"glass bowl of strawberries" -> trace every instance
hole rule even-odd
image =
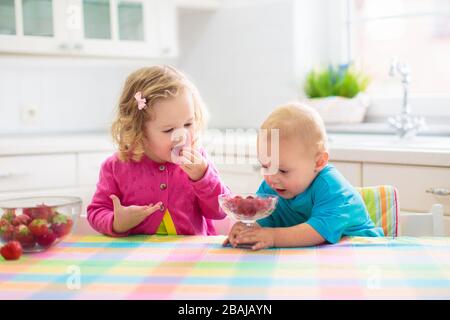
[[[0,243],[5,244],[11,241],[18,241],[21,245],[24,252],[38,252],[46,250],[59,242],[74,230],[78,218],[81,212],[81,199],[77,197],[53,197],[35,197],[11,199],[0,201]]]
[[[269,216],[275,209],[279,198],[275,195],[269,194],[252,194],[240,194],[239,195],[227,194],[219,195],[218,200],[220,206],[225,213],[233,218],[246,224],[247,226],[252,227],[256,220]]]

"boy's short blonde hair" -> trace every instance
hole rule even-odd
[[[280,140],[287,139],[293,139],[299,142],[309,151],[309,149],[314,156],[320,152],[328,151],[327,137],[324,123],[317,111],[307,105],[295,102],[294,102],[278,106],[262,124],[261,129],[279,129],[279,134]]]
[[[195,127],[197,132],[201,131],[204,127],[206,123],[206,109],[202,99],[195,86],[188,79],[184,74],[170,66],[163,65],[142,68],[135,71],[129,75],[125,82],[118,106],[117,115],[112,125],[111,130],[114,142],[118,145],[118,150],[119,158],[123,161],[133,160],[134,161],[140,161],[145,152],[143,141],[146,123],[154,118],[154,112],[152,106],[157,102],[175,97],[185,90],[189,90],[192,94],[194,105],[194,117]],[[134,96],[138,92],[142,92],[142,98],[145,98],[147,107],[139,111],[137,102]]]

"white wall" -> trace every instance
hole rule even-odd
[[[9,133],[58,132],[103,131],[108,130],[122,85],[128,73],[142,65],[153,63],[148,61],[134,61],[102,59],[54,57],[22,56],[0,55],[0,134]],[[36,123],[32,124],[26,124],[21,121],[21,108],[31,104],[36,105],[38,112]]]
[[[180,13],[180,58],[177,65],[192,77],[208,105],[211,115],[210,126],[223,128],[250,127],[257,127],[275,106],[296,98],[301,94],[301,83],[307,71],[315,64],[323,61],[328,54],[328,50],[324,49],[327,39],[328,26],[327,19],[328,11],[323,9],[325,1],[295,0],[225,0],[222,8],[214,12],[184,11]]]
[[[331,0],[224,0],[222,7],[214,11],[181,11],[179,17],[180,58],[175,61],[140,61],[104,59],[0,55],[0,134],[15,133],[101,131],[108,130],[122,85],[129,72],[144,65],[164,62],[175,64],[193,78],[209,107],[211,116],[210,127],[230,128],[243,127],[257,127],[274,106],[298,97],[302,78],[312,65],[325,59],[328,54],[326,45],[328,28],[324,3]],[[21,109],[30,104],[37,105],[38,115],[36,124],[26,124],[21,121]]]

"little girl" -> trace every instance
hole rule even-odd
[[[231,192],[219,179],[217,171],[202,148],[197,147],[198,135],[205,123],[205,111],[202,100],[196,88],[180,71],[168,66],[155,66],[136,70],[127,79],[119,103],[117,116],[112,126],[113,139],[118,144],[118,152],[105,160],[101,167],[97,189],[87,210],[89,223],[97,231],[110,236],[124,236],[136,234],[216,235],[212,219],[222,219],[226,216],[219,208],[217,199],[218,195]]]

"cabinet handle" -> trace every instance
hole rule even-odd
[[[76,50],[82,50],[83,48],[83,44],[81,43],[77,43],[72,47]]]
[[[0,171],[0,179],[5,179],[12,178],[14,176],[27,175],[27,173],[17,173],[7,172],[1,173]]]
[[[13,174],[11,172],[7,172],[5,173],[0,173],[0,179],[4,179],[12,177]]]
[[[442,188],[430,188],[426,190],[426,193],[430,193],[436,195],[442,196],[446,196],[450,195],[450,190]]]
[[[60,49],[65,51],[69,49],[69,47],[67,43],[61,43],[59,46]]]
[[[171,49],[170,47],[165,47],[161,50],[164,55],[169,54],[170,54],[172,50]]]

